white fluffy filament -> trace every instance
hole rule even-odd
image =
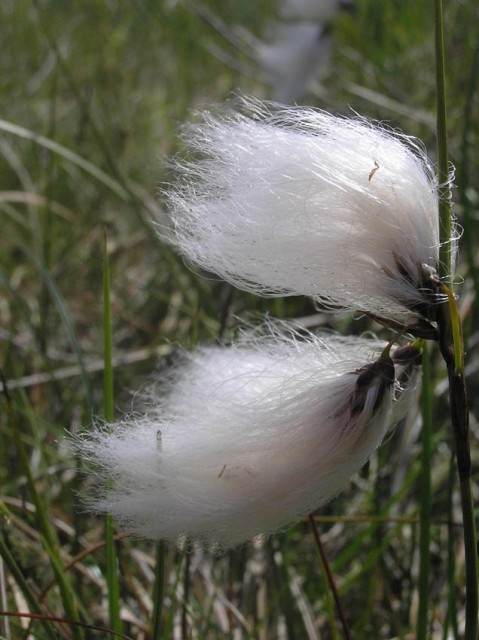
[[[419,146],[404,138],[359,119],[347,119],[304,107],[286,107],[242,97],[237,109],[203,114],[201,122],[185,130],[184,141],[192,155],[187,161],[178,161],[179,181],[167,194],[170,222],[165,233],[184,255],[202,267],[221,276],[241,288],[263,295],[305,295],[329,305],[370,312],[380,316],[406,321],[422,316],[431,317],[429,309],[438,298],[431,290],[430,274],[437,270],[439,257],[438,201],[436,180],[430,163]]]
[[[161,402],[154,400],[146,415],[97,429],[77,442],[80,453],[98,465],[100,493],[89,506],[96,511],[111,513],[122,526],[141,536],[170,539],[180,535],[225,547],[235,546],[259,534],[281,529],[313,510],[339,492],[347,481],[368,459],[382,440],[391,422],[394,368],[391,361],[373,361],[381,350],[378,342],[356,338],[297,336],[294,331],[273,329],[264,337],[247,336],[231,347],[200,348],[175,370],[169,391]]]

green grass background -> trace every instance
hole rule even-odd
[[[115,416],[133,408],[135,392],[160,372],[176,349],[235,334],[235,316],[254,318],[263,312],[282,317],[315,317],[324,327],[360,332],[370,327],[365,320],[338,319],[320,314],[310,301],[300,298],[265,300],[238,292],[187,267],[159,239],[154,222],[162,216],[161,183],[169,179],[165,159],[179,150],[177,135],[182,122],[192,119],[191,111],[222,101],[237,89],[262,97],[270,95],[251,59],[231,43],[239,27],[266,38],[278,12],[273,0],[182,2],[159,0],[86,0],[5,0],[0,6],[0,365],[10,390],[0,398],[0,480],[1,484],[0,607],[3,611],[39,613],[109,627],[104,522],[82,513],[79,495],[90,483],[65,443],[65,433],[85,428],[104,412],[103,233],[107,231]],[[216,558],[202,551],[123,538],[117,543],[119,588],[118,602],[123,632],[133,638],[329,639],[342,637],[307,523],[300,523],[288,532]],[[420,543],[418,519],[424,483],[421,432],[412,428],[414,415],[341,494],[318,514],[318,525],[354,638],[414,638],[417,626]],[[302,101],[338,113],[358,112],[421,138],[435,162],[434,8],[432,2],[358,0],[355,14],[341,14],[334,23],[332,60],[322,83]],[[478,55],[479,17],[475,0],[448,1],[444,5],[450,159],[456,166],[455,211],[464,229],[458,272],[464,282],[458,289],[467,345],[474,473],[477,480],[479,288],[477,270],[479,143]],[[431,356],[433,418],[427,447],[432,487],[427,625],[422,637],[457,638],[463,622],[464,570],[459,507],[446,406],[444,372],[433,349]],[[0,621],[0,638],[106,638],[108,632],[39,621],[29,622],[4,615]]]

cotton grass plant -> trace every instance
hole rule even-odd
[[[181,178],[166,194],[171,223],[161,224],[167,239],[191,261],[249,291],[265,295],[306,295],[328,307],[365,312],[382,324],[423,339],[438,340],[449,371],[453,423],[456,435],[468,561],[473,567],[468,575],[466,637],[473,638],[477,628],[477,565],[472,555],[476,537],[472,514],[467,412],[460,333],[454,297],[446,282],[452,282],[458,234],[448,210],[447,233],[440,233],[438,185],[429,162],[417,144],[358,119],[340,119],[319,111],[288,107],[242,98],[236,106],[216,115],[202,114],[202,123],[188,129],[184,137],[191,159],[174,165]],[[279,340],[273,353],[257,348],[199,351],[190,366],[180,370],[166,398],[144,420],[128,420],[108,431],[100,430],[79,444],[80,454],[89,456],[103,471],[102,482],[113,485],[90,504],[94,509],[109,512],[134,532],[158,539],[181,535],[225,546],[240,544],[260,533],[271,533],[314,510],[338,492],[349,476],[368,459],[390,427],[395,373],[389,354],[371,365],[346,369],[344,382],[335,366],[343,362],[328,363],[324,390],[319,365],[307,368],[306,379],[295,380],[295,364],[286,357],[290,346]],[[354,348],[350,343],[343,360],[350,362]],[[440,195],[447,198],[447,184],[440,184]],[[295,352],[305,344],[294,343]],[[321,351],[313,338],[313,350]],[[308,381],[314,382],[308,396]],[[447,265],[439,262],[447,254]]]
[[[470,494],[470,464],[467,440],[467,404],[463,380],[462,347],[454,297],[445,282],[454,279],[451,272],[441,281],[438,187],[429,163],[417,146],[362,121],[339,119],[319,111],[268,105],[243,97],[240,106],[246,114],[230,109],[219,116],[203,115],[203,122],[186,133],[187,146],[201,156],[175,165],[181,177],[178,186],[166,193],[172,221],[165,228],[168,240],[194,262],[245,289],[265,295],[307,295],[327,306],[367,313],[382,324],[419,338],[438,340],[449,371],[453,423],[455,428],[469,563],[475,537]],[[191,364],[178,370],[171,388],[145,418],[98,430],[77,445],[80,454],[93,460],[101,468],[99,496],[90,503],[93,509],[114,514],[120,523],[138,534],[166,540],[179,535],[221,546],[235,546],[262,533],[272,533],[314,510],[338,492],[348,478],[369,458],[392,424],[395,372],[389,353],[371,364],[351,366],[355,345],[336,351],[332,335],[324,362],[309,363],[305,353],[298,374],[296,357],[307,347],[314,353],[324,351],[324,344],[311,337],[305,342],[289,342],[273,334],[262,343],[198,351]],[[477,569],[470,570],[465,637],[473,638],[477,625],[470,611],[477,612]],[[449,220],[447,242],[448,267],[454,266],[458,232]]]
[[[199,271],[194,258],[177,256],[152,229],[153,216],[171,238],[171,226],[159,212],[164,198],[153,198],[158,178],[158,152],[170,156],[177,151],[176,122],[195,119],[186,114],[192,109],[223,122],[225,108],[209,107],[239,85],[245,92],[265,95],[261,83],[239,75],[210,54],[226,44],[212,22],[202,21],[185,3],[135,3],[135,7],[120,13],[96,0],[80,10],[24,1],[2,4],[0,30],[3,36],[0,206],[3,230],[0,261],[2,366],[8,390],[1,401],[9,419],[3,422],[1,530],[0,531],[1,636],[8,638],[110,637],[114,628],[121,638],[460,638],[464,627],[464,575],[467,567],[467,633],[474,638],[474,563],[464,560],[455,465],[444,396],[446,386],[434,344],[439,333],[456,400],[463,387],[462,349],[451,293],[450,253],[456,254],[449,213],[444,214],[434,250],[426,256],[427,269],[408,261],[408,269],[426,285],[419,295],[406,277],[397,288],[393,302],[385,292],[404,270],[394,262],[378,298],[382,302],[381,316],[343,295],[339,303],[328,297],[294,296],[293,290],[283,299],[244,294],[221,282],[221,275]],[[214,557],[181,537],[178,546],[171,541],[151,543],[108,528],[108,554],[103,553],[104,519],[91,518],[82,509],[79,495],[110,500],[116,484],[103,483],[103,498],[91,483],[93,467],[76,472],[81,463],[66,449],[65,428],[74,433],[102,413],[103,394],[112,441],[104,424],[98,433],[116,456],[116,435],[134,439],[134,422],[166,419],[166,442],[175,423],[160,407],[182,408],[172,398],[190,372],[229,360],[257,364],[259,353],[266,353],[266,372],[274,360],[290,364],[289,345],[310,357],[297,357],[323,392],[328,384],[356,380],[365,400],[383,390],[378,408],[390,416],[373,434],[379,444],[383,431],[399,420],[379,448],[368,447],[369,463],[345,483],[335,498],[309,518],[286,529],[270,519],[261,530],[281,530]],[[354,18],[341,13],[331,35],[333,72],[324,76],[323,93],[314,99],[323,111],[346,113],[347,119],[380,132],[349,108],[423,138],[433,161],[430,10],[424,4],[358,2]],[[477,8],[470,2],[448,4],[446,13],[449,83],[454,102],[449,112],[452,156],[457,168],[457,199],[469,210],[455,209],[472,247],[476,228],[473,180],[476,169],[476,73],[469,54],[476,45]],[[268,2],[253,4],[246,14],[241,3],[221,4],[208,0],[207,8],[230,25],[240,22],[261,39],[276,18]],[[471,375],[476,365],[476,330],[470,304],[478,305],[469,287],[475,252],[457,258],[458,272],[466,282],[457,288]],[[106,369],[116,368],[114,395],[110,376],[103,392],[98,371],[105,369],[99,354],[103,346],[100,267],[102,228],[107,225],[112,283],[104,298],[112,306],[104,340],[114,351],[106,357]],[[439,171],[420,150],[383,124],[381,131],[407,147],[427,178],[422,182],[431,191],[431,199],[447,210],[440,187],[448,188],[450,168],[442,153]],[[237,337],[234,316],[267,311],[270,316],[300,318],[311,334],[295,325],[270,325]],[[312,346],[340,333],[351,354],[332,366],[339,376],[329,381],[324,376],[323,350],[312,356]],[[461,490],[470,522],[466,526],[469,559],[476,557],[468,466],[461,467]],[[388,164],[372,156],[362,171],[363,195],[383,183],[374,184]],[[416,335],[431,340],[420,369],[401,348]],[[154,391],[139,394],[161,354],[169,360],[180,343],[188,350],[153,375]],[[369,373],[392,358],[396,382]],[[330,593],[336,592],[347,625],[341,631]],[[330,581],[315,554],[318,544],[330,561]],[[464,428],[456,429],[463,462],[468,460]],[[421,397],[423,426],[418,438],[417,399]],[[313,7],[313,3],[281,3],[284,18],[287,7]],[[382,253],[372,246],[368,253],[377,267]],[[124,483],[143,482],[146,468]],[[379,338],[353,337],[373,329]],[[212,389],[192,387],[200,399]],[[252,411],[236,412],[246,424]],[[205,424],[206,404],[196,407]],[[356,419],[355,433],[369,434]],[[473,417],[477,406],[475,394],[470,399]],[[353,265],[364,269],[364,254]],[[271,397],[278,407],[278,385]],[[160,452],[157,432],[153,452]],[[341,339],[332,338],[337,353]],[[304,394],[311,409],[312,394]]]
[[[199,160],[177,165],[181,183],[167,193],[171,222],[167,236],[188,258],[256,293],[309,295],[316,301],[369,314],[417,337],[436,337],[436,310],[448,302],[438,278],[439,236],[436,185],[424,153],[418,158],[404,142],[362,121],[335,118],[325,113],[301,108],[284,108],[243,98],[240,104],[246,115],[230,109],[216,118],[205,114],[202,124],[185,134],[189,147],[201,154]],[[327,341],[289,342],[274,333],[258,344],[197,352],[192,365],[179,369],[169,392],[149,408],[150,416],[100,430],[79,444],[80,454],[92,458],[104,471],[103,485],[113,482],[112,490],[101,489],[91,507],[114,514],[127,528],[152,538],[168,538],[181,534],[228,546],[245,542],[258,534],[274,531],[311,512],[334,495],[371,455],[390,427],[395,371],[389,357],[369,366],[354,359],[358,345],[350,341],[339,349],[334,335]]]

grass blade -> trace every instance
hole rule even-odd
[[[161,640],[162,636],[162,629],[163,625],[162,620],[165,580],[166,545],[164,541],[158,541],[156,548],[156,558],[155,577],[153,595],[152,631],[151,636],[153,640]]]
[[[465,639],[470,640],[477,640],[479,599],[478,587],[479,567],[477,552],[477,538],[471,480],[471,464],[469,438],[469,422],[467,392],[465,384],[463,355],[464,351],[461,322],[452,291],[444,287],[449,299],[449,316],[443,311],[438,323],[441,351],[448,370],[451,419],[455,438],[457,465],[460,481],[461,499],[464,533],[466,588]],[[451,271],[451,250],[450,243],[452,228],[450,193],[448,182],[448,153],[445,78],[445,65],[443,11],[442,0],[435,0],[435,43],[437,103],[436,107],[439,191],[440,253],[440,277],[447,277]]]
[[[128,199],[128,192],[115,180],[96,166],[68,148],[42,135],[21,126],[0,119],[0,130],[10,133],[22,138],[33,142],[52,152],[78,167],[90,175],[118,196],[123,200]]]
[[[334,611],[334,603],[343,626],[344,638],[350,640],[349,628],[346,621],[327,557],[325,553],[313,515],[309,515],[308,518],[320,560],[320,568],[322,579],[325,589],[325,604],[330,624],[332,637],[337,640],[341,637],[337,628]]]
[[[442,0],[435,0],[434,4],[435,10],[435,41],[436,87],[436,117],[437,139],[439,198],[440,248],[440,277],[449,276],[451,272],[451,251],[450,242],[452,227],[449,180],[449,171],[447,127],[445,76],[445,59]]]
[[[429,577],[431,530],[431,464],[432,406],[432,392],[430,374],[430,358],[426,343],[423,347],[422,363],[423,379],[421,400],[422,420],[421,490],[420,507],[420,532],[419,549],[420,557],[419,580],[419,602],[417,628],[417,640],[426,640],[428,635],[429,617],[428,613],[430,593]]]
[[[113,419],[114,407],[113,375],[112,354],[111,308],[110,299],[110,276],[107,240],[107,234],[104,230],[103,241],[103,290],[104,338],[104,381],[103,385],[104,397],[104,415],[107,423],[112,423]],[[108,593],[109,623],[113,631],[122,633],[122,624],[120,616],[120,599],[118,575],[118,560],[114,537],[114,529],[111,516],[107,515],[105,519],[106,566]]]
[[[451,637],[449,634],[449,628],[452,628],[452,639],[457,640],[460,638],[458,626],[457,606],[456,595],[456,563],[455,534],[453,523],[454,499],[454,491],[456,476],[456,469],[454,453],[451,449],[451,456],[449,468],[448,497],[448,563],[448,597],[446,618],[444,626],[443,636],[443,640],[447,640]]]

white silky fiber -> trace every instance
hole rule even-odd
[[[165,192],[169,220],[161,223],[162,232],[190,261],[244,289],[264,296],[306,295],[328,306],[363,311],[413,324],[420,317],[433,318],[435,304],[445,298],[438,293],[436,278],[439,256],[438,194],[435,174],[422,148],[414,141],[358,118],[343,118],[305,107],[287,107],[242,96],[227,107],[201,114],[200,122],[185,129],[183,137],[188,159],[176,161],[177,179]]]
[[[128,417],[116,424],[99,427],[76,442],[81,457],[91,460],[97,467],[97,492],[87,506],[95,511],[111,513],[123,528],[145,537],[170,539],[183,536],[222,548],[236,546],[258,535],[283,529],[337,494],[373,453],[391,425],[395,393],[394,370],[391,360],[379,355],[384,345],[373,340],[297,333],[286,325],[267,325],[261,333],[247,334],[230,347],[203,347],[188,356],[172,371],[167,391],[152,390],[145,415]]]

